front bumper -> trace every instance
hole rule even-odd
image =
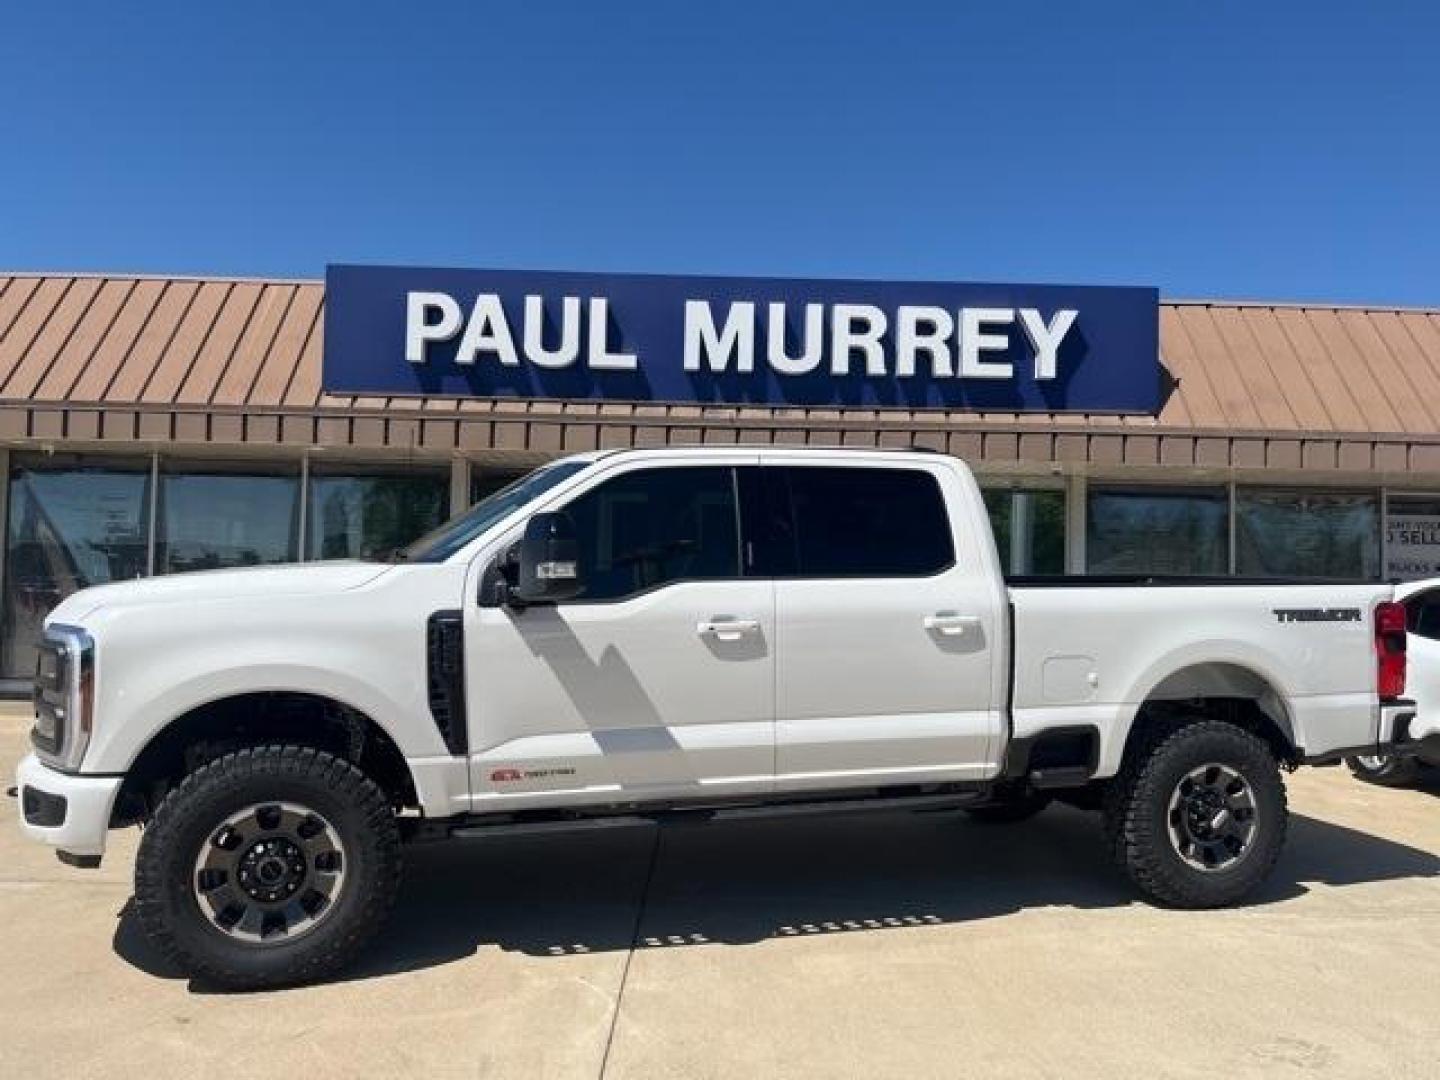
[[[22,829],[29,838],[56,848],[63,860],[78,865],[97,865],[104,851],[111,815],[122,781],[118,776],[86,776],[63,773],[44,764],[32,752],[18,764],[16,776]]]

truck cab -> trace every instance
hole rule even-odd
[[[1000,769],[1005,672],[1005,594],[988,535],[976,535],[969,519],[946,511],[979,500],[971,478],[937,455],[776,455],[733,453],[628,455],[606,463],[554,504],[568,534],[565,564],[583,577],[542,581],[541,604],[512,604],[515,557],[506,546],[528,541],[503,533],[479,560],[478,601],[463,616],[473,798],[477,809],[590,801],[607,792],[630,799],[713,796],[989,779]],[[499,564],[501,591],[486,585],[485,570]]]

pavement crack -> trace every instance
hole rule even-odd
[[[616,994],[608,1031],[598,1075],[599,1080],[604,1080],[608,1066],[631,964],[637,947],[660,850],[663,829],[656,826],[648,864],[637,908],[630,941]]]

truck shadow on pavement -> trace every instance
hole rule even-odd
[[[342,982],[450,964],[491,946],[540,957],[717,943],[730,944],[976,921],[1041,907],[1110,908],[1143,902],[1106,858],[1097,816],[1054,806],[1027,824],[981,826],[956,813],[884,814],[836,819],[611,831],[540,839],[504,839],[417,847],[407,852],[407,872],[393,919],[357,966],[338,976]],[[1270,879],[1248,906],[1266,905],[1304,895],[1310,882],[1333,886],[1440,876],[1440,859],[1432,853],[1295,813],[1286,850]],[[182,977],[150,948],[127,903],[114,936],[114,950],[125,961],[158,977]]]
[[[1415,785],[1415,789],[1433,796],[1440,797],[1440,766],[1433,766],[1427,765],[1422,767],[1421,774]]]

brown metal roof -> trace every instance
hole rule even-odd
[[[1440,310],[1167,301],[1160,312],[1161,353],[1169,387],[1159,416],[1101,416],[606,404],[542,401],[338,397],[320,392],[323,292],[321,282],[78,275],[0,275],[0,438],[314,444],[452,452],[496,448],[542,454],[615,445],[692,441],[816,442],[897,445],[915,442],[990,460],[1440,471]]]

